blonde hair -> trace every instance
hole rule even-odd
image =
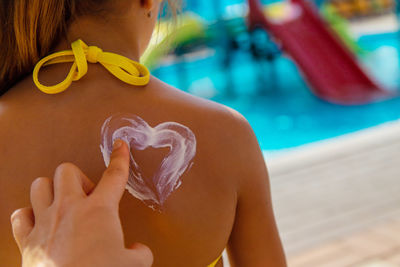
[[[0,97],[11,87],[31,72],[39,59],[49,54],[54,46],[58,43],[61,37],[65,37],[69,25],[73,19],[81,15],[102,13],[109,9],[115,0],[15,0],[11,1],[5,0],[0,0],[0,23],[1,27],[0,36],[0,58],[2,62],[0,69]],[[180,5],[178,1],[172,0],[167,0],[172,15],[175,16]]]

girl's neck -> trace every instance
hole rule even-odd
[[[54,51],[71,50],[71,42],[81,38],[86,44],[90,46],[92,45],[100,48],[106,52],[110,52],[122,55],[138,62],[142,51],[140,44],[140,32],[138,32],[137,28],[131,25],[127,28],[126,23],[123,19],[110,21],[105,20],[103,21],[90,17],[81,17],[71,24],[66,38],[61,40],[55,48]]]

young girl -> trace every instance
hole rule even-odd
[[[0,0],[1,45],[0,86],[0,214],[0,261],[2,266],[20,266],[18,250],[14,244],[8,216],[17,208],[29,205],[28,192],[32,181],[39,176],[54,177],[52,172],[61,162],[73,162],[92,179],[100,178],[108,162],[109,146],[115,138],[125,139],[131,146],[131,181],[121,202],[120,212],[127,246],[136,242],[146,244],[154,252],[154,267],[223,266],[220,256],[227,248],[232,266],[286,266],[285,259],[272,209],[267,171],[263,157],[251,127],[240,114],[224,106],[186,94],[148,75],[147,70],[137,62],[150,41],[160,7],[159,0],[26,0],[10,1]],[[33,79],[31,73],[41,58],[60,51],[68,51],[46,59],[40,63],[50,63],[45,67],[37,66]],[[169,4],[173,11],[177,4],[171,0]]]

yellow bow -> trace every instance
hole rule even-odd
[[[95,46],[88,46],[81,40],[77,40],[71,44],[72,50],[58,52],[50,55],[38,62],[33,71],[33,80],[37,87],[43,92],[47,94],[58,94],[68,89],[72,82],[80,79],[87,73],[88,67],[87,62],[94,63],[100,62],[107,70],[123,82],[133,85],[140,86],[144,86],[148,84],[150,79],[150,75],[149,71],[145,66],[126,57],[124,57],[114,53],[104,52],[99,48]],[[40,83],[38,77],[41,67],[44,66],[60,63],[66,63],[69,62],[74,62],[65,80],[58,84],[53,86],[45,86]]]

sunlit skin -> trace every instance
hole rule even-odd
[[[255,135],[246,120],[239,114],[221,105],[189,95],[169,86],[153,77],[145,88],[125,84],[112,76],[98,64],[90,64],[88,74],[62,94],[52,96],[43,94],[34,85],[30,76],[25,79],[0,98],[0,179],[0,260],[4,266],[20,266],[20,255],[11,233],[9,218],[11,213],[18,208],[28,206],[30,185],[37,176],[52,177],[54,169],[63,162],[73,162],[96,184],[106,168],[99,148],[101,126],[107,118],[118,113],[136,114],[153,126],[170,121],[177,122],[190,128],[196,136],[197,148],[191,169],[182,175],[182,186],[170,195],[164,205],[164,213],[155,212],[126,192],[121,200],[120,211],[126,245],[139,242],[148,246],[154,253],[154,267],[205,267],[219,257],[227,247],[232,266],[272,266],[277,267],[286,266],[284,255],[273,214],[267,169]],[[69,40],[81,38],[89,45],[95,45],[106,51],[117,53],[137,61],[148,43],[156,21],[159,6],[158,2],[131,0],[121,16],[110,15],[106,20],[90,17],[79,18],[69,29]],[[169,150],[165,149],[150,149],[143,151],[132,151],[143,172],[143,177],[151,177]],[[45,84],[54,84],[64,79],[69,68],[68,64],[51,66],[41,71],[40,80]],[[68,49],[69,45],[66,41],[60,41],[56,50]],[[153,15],[150,19],[148,14],[151,9]]]
[[[11,220],[14,236],[23,258],[23,267],[72,267],[76,266],[85,267],[106,267],[110,266],[121,267],[150,267],[154,258],[149,248],[139,243],[132,244],[128,249],[124,247],[123,234],[118,214],[119,202],[123,194],[129,173],[129,153],[128,146],[122,141],[118,140],[111,156],[110,164],[96,187],[90,179],[76,166],[70,163],[64,163],[57,167],[53,179],[45,177],[37,178],[31,186],[30,198],[32,207],[21,208],[12,214]]]

